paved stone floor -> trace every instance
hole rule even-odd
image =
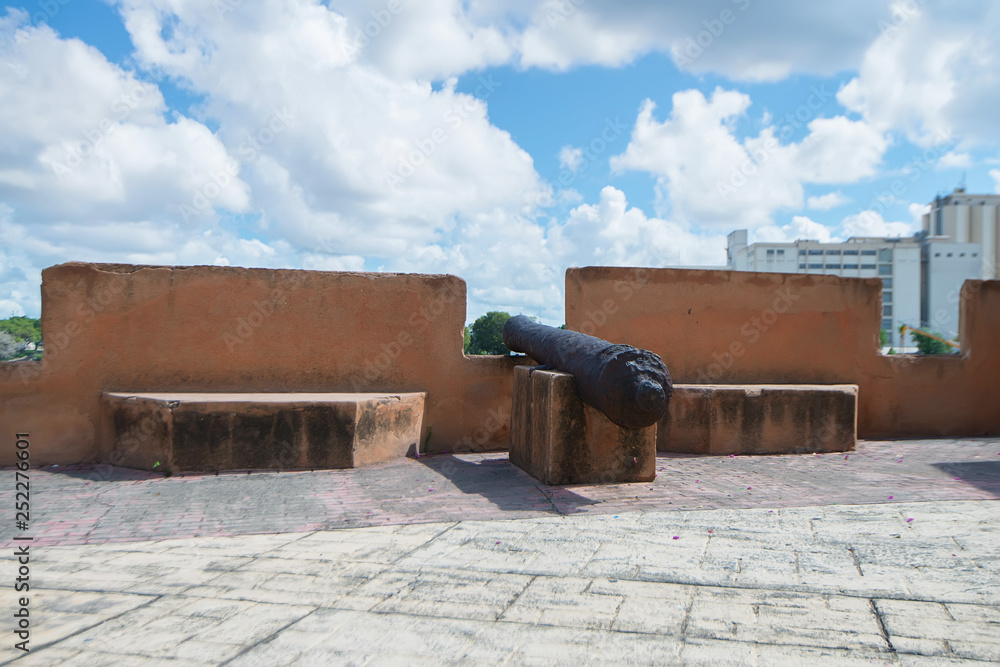
[[[537,484],[498,455],[441,455],[348,471],[161,476],[102,466],[31,470],[31,654],[15,651],[11,620],[0,648],[0,662],[22,665],[201,664],[263,665],[500,664],[967,665],[1000,663],[1000,439],[863,442],[853,454],[658,458],[658,479],[650,484],[549,488]],[[1,614],[9,620],[15,607],[12,512],[4,511]],[[14,507],[13,471],[1,471],[0,504]]]

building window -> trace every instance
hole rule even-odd
[[[892,274],[892,266],[889,264],[880,264],[878,267],[878,272],[880,276],[886,276]]]
[[[882,319],[882,328],[891,333],[894,330],[892,318]]]
[[[965,257],[966,253],[965,254],[964,252],[959,254],[959,257]]]
[[[876,252],[875,250],[862,250],[860,255],[867,256],[873,256],[877,253]]]
[[[804,263],[800,263],[799,265],[799,269],[804,269],[806,268],[806,264]]]
[[[800,249],[798,252],[799,257],[800,256],[802,256],[806,255],[806,251],[804,249]]]
[[[861,269],[864,270],[873,270],[877,267],[876,266],[875,264],[861,264]]]
[[[834,269],[838,270],[841,269],[841,264],[826,264],[826,269]]]
[[[844,250],[843,253],[845,255],[857,256],[859,251],[855,250]]]
[[[883,294],[883,303],[891,304],[892,302],[892,292],[890,291],[884,291]]]
[[[883,289],[892,289],[892,287],[893,283],[892,278],[884,278],[883,281]]]
[[[809,250],[808,253],[811,256],[822,255],[824,251],[820,250]]]
[[[858,268],[858,264],[854,263],[850,263],[852,264],[844,264],[844,269],[856,269]]]
[[[947,255],[946,256],[950,258],[953,257],[953,253],[947,253]]]
[[[974,252],[970,255],[974,258],[975,258],[979,255],[978,254]]]
[[[883,305],[883,316],[886,317],[891,317],[892,315],[892,306],[890,305]]]
[[[938,257],[940,257],[942,253],[938,252],[933,256]]]
[[[840,255],[841,251],[839,249],[835,250],[826,250],[825,253],[827,255]]]
[[[888,262],[892,261],[892,249],[881,249],[878,251],[879,261],[884,262]]]
[[[808,265],[809,270],[810,269],[822,269],[823,265],[819,263],[812,263]]]
[[[777,252],[778,255],[784,255],[784,249],[778,249]]]
[[[769,255],[773,256],[774,254],[774,249],[767,249],[766,254]]]

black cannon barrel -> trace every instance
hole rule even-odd
[[[585,401],[602,412],[614,423],[625,428],[636,429],[647,427],[657,422],[664,413],[672,393],[672,385],[668,369],[657,354],[628,345],[614,344],[596,337],[539,324],[522,314],[510,318],[503,326],[503,342],[511,351],[523,353],[554,370],[570,373],[575,377],[578,390]]]

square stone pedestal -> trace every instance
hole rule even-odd
[[[132,468],[174,472],[260,469],[345,468],[386,461],[415,452],[420,442],[425,393],[382,394],[296,393],[109,393],[102,394],[102,455],[110,463]]]
[[[530,371],[530,366],[515,367],[511,421],[510,461],[546,485],[645,482],[655,479],[656,425],[640,430],[624,429],[614,424],[601,412],[583,402],[576,388],[574,377],[570,374],[551,371]]]

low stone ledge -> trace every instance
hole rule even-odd
[[[663,452],[703,454],[776,454],[810,452],[852,451],[857,441],[858,385],[675,385],[668,411],[658,423],[657,450]]]
[[[584,402],[577,391],[574,377],[570,374],[551,371],[530,371],[529,365],[515,367],[511,424],[510,461],[533,477],[547,485],[609,483],[652,481],[655,477],[656,425],[640,430],[624,429],[611,422],[604,414]]]
[[[380,394],[298,393],[139,393],[107,392],[102,394],[102,455],[112,464],[145,470],[204,471],[251,469],[315,469],[348,468],[381,462],[415,453],[420,441],[425,393]]]

